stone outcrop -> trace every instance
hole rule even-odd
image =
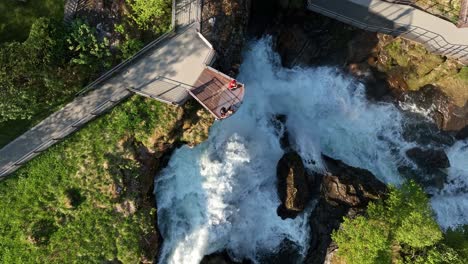
[[[226,73],[231,76],[237,76],[242,58],[241,54],[247,36],[247,27],[249,22],[251,5],[251,0],[221,1],[209,1],[204,1],[202,15],[204,21],[202,23],[202,34],[210,41],[217,53],[217,58],[215,67],[221,71]]]
[[[337,246],[332,243],[331,235],[332,231],[338,229],[342,221],[344,216],[354,216],[363,212],[370,201],[381,199],[386,195],[387,191],[386,185],[376,179],[369,171],[349,166],[340,161],[324,156],[323,158],[330,174],[323,175],[320,186],[320,196],[315,209],[311,214],[309,222],[311,229],[311,241],[305,263],[310,264],[320,264],[324,263],[326,256],[335,250]]]
[[[416,147],[406,151],[406,155],[420,167],[426,169],[431,170],[439,168],[446,168],[450,167],[450,163],[448,158],[444,150],[440,149],[432,149],[424,150],[420,148]]]
[[[224,252],[217,252],[203,257],[203,258],[200,263],[201,264],[232,264],[239,263],[232,260],[231,259],[226,251],[222,251]],[[246,264],[249,262],[242,262],[242,264]]]
[[[463,140],[468,138],[468,125],[466,126],[456,134],[455,138],[459,140]]]
[[[455,61],[441,56],[430,53],[420,45],[400,38],[396,38],[387,35],[368,32],[357,31],[358,33],[348,44],[347,62],[350,73],[369,82],[367,94],[392,95],[396,101],[414,105],[428,113],[440,129],[447,131],[457,131],[468,125],[468,81],[461,72],[463,69],[461,65]],[[373,73],[370,79],[369,73]],[[382,99],[381,95],[376,98]],[[378,85],[373,84],[377,81]]]
[[[402,165],[398,168],[399,173],[405,178],[414,180],[418,183],[425,187],[429,187],[442,189],[447,179],[447,173],[444,169],[450,167],[449,159],[443,149],[433,148],[424,149],[416,147],[406,151],[406,155],[410,161],[412,161],[416,166],[410,164]]]
[[[301,157],[295,152],[288,152],[279,161],[277,165],[277,188],[279,197],[282,203],[277,209],[278,215],[284,219],[287,218],[295,218],[297,214],[303,211],[309,200],[310,195],[308,185],[307,176]]]
[[[271,32],[277,36],[275,45],[278,53],[280,54],[283,66],[287,67],[304,66],[319,64],[343,64],[346,53],[346,43],[351,39],[354,29],[337,21],[320,16],[313,12],[304,10],[298,10],[294,9],[285,11],[280,15],[278,20]],[[331,32],[338,32],[341,34],[334,34]]]

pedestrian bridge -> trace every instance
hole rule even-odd
[[[464,64],[468,65],[468,28],[459,28],[452,23],[434,15],[425,12],[410,5],[398,4],[380,0],[308,0],[308,9],[321,14],[365,30],[384,33],[408,39],[419,43],[425,46],[431,52],[458,60]],[[467,9],[465,4],[463,10]]]
[[[243,90],[229,91],[226,84],[231,78],[209,67],[215,58],[215,52],[212,46],[200,33],[201,0],[173,0],[172,30],[146,46],[135,55],[118,65],[84,88],[75,99],[28,131],[8,144],[0,150],[0,179],[13,172],[28,161],[75,131],[94,118],[110,109],[134,93],[149,97],[167,103],[175,105],[182,105],[191,95],[197,100],[217,118],[219,118],[218,106],[226,104],[225,97],[241,91],[243,96]],[[207,83],[206,72],[211,72],[211,77],[223,81],[215,86]],[[241,101],[235,100],[229,103],[239,105]]]

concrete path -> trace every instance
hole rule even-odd
[[[468,28],[458,28],[453,24],[443,19],[407,5],[401,5],[378,0],[308,0],[308,9],[367,30],[396,35],[418,42],[422,44],[431,51],[440,54],[459,60],[468,65]]]
[[[200,38],[196,30],[195,24],[184,26],[192,22],[192,16],[181,16],[179,12],[181,22],[183,26],[173,34],[165,39],[127,66],[120,70],[120,74],[104,81],[95,87],[95,89],[77,98],[55,113],[48,117],[36,126],[5,146],[0,151],[0,178],[4,177],[52,145],[75,131],[98,115],[110,109],[132,94],[128,89],[146,89],[150,83],[153,90],[162,94],[169,88],[154,82],[159,76],[168,78],[191,85],[195,83],[205,67],[205,59],[210,56],[212,49],[205,41]],[[175,103],[183,101],[189,96],[183,87],[173,93],[166,93],[162,101],[166,100]],[[182,0],[186,2],[192,1]]]

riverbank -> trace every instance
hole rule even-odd
[[[33,262],[38,259],[51,262],[88,261],[120,261],[126,263],[142,262],[146,263],[155,261],[162,241],[156,225],[156,211],[153,193],[153,177],[164,165],[170,152],[180,144],[194,145],[204,140],[213,121],[210,115],[190,101],[183,109],[135,96],[64,141],[51,148],[0,183],[0,195],[2,199],[2,226],[10,226],[0,236],[2,244],[0,259],[5,262]]]

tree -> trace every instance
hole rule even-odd
[[[408,181],[399,188],[391,187],[388,198],[384,201],[369,204],[366,216],[359,216],[354,219],[345,218],[341,228],[333,233],[332,237],[339,247],[338,255],[349,263],[363,264],[370,263],[389,263],[402,260],[406,263],[461,263],[461,256],[456,250],[441,242],[443,235],[434,218],[429,203],[428,198],[422,189],[414,181]]]
[[[29,119],[39,111],[45,107],[52,105],[56,102],[55,98],[64,92],[59,76],[57,67],[63,64],[65,52],[63,42],[64,30],[60,22],[54,21],[46,18],[42,18],[35,21],[31,28],[28,39],[22,43],[16,42],[6,43],[0,46],[0,122],[18,119]]]
[[[363,216],[359,216],[354,219],[345,218],[339,231],[334,231],[332,234],[332,238],[339,245],[338,255],[343,257],[348,264],[357,263],[363,264],[384,263],[391,263],[391,250],[390,252],[391,242],[389,239],[389,229],[385,224],[378,221],[370,221]]]
[[[98,39],[96,30],[88,25],[88,24],[80,20],[76,20],[72,23],[70,35],[67,38],[67,42],[69,46],[69,49],[72,53],[72,58],[71,62],[78,65],[82,65],[92,69],[97,71],[97,67],[106,68],[111,66],[111,54],[109,50],[109,42],[105,37],[100,41]]]
[[[172,1],[168,0],[127,0],[133,12],[132,11],[131,17],[140,29],[147,30],[151,30],[155,33],[158,34],[168,30],[170,26],[171,10],[172,6],[171,5]]]

